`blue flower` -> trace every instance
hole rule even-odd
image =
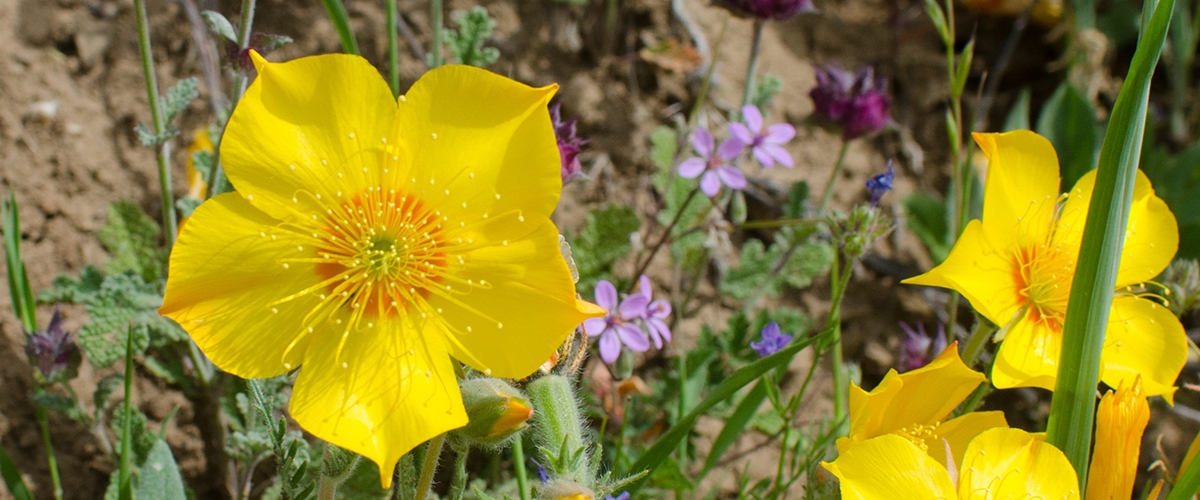
[[[611,495],[606,495],[603,500],[628,500],[630,497],[630,492],[625,491],[615,497]]]
[[[750,346],[757,352],[760,358],[769,356],[778,352],[788,345],[792,341],[793,335],[782,334],[777,322],[771,322],[764,327],[761,332],[762,342],[750,342]]]
[[[886,171],[882,173],[869,178],[866,182],[866,188],[870,197],[870,203],[872,207],[876,206],[884,194],[893,188],[894,170],[891,160],[888,160]]]

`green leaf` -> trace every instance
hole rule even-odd
[[[59,302],[72,303],[83,303],[99,292],[105,278],[102,272],[89,264],[82,269],[78,280],[64,274],[55,277],[52,283],[52,289],[42,291],[38,297],[38,301],[43,304]]]
[[[139,206],[129,200],[116,201],[108,210],[108,223],[98,231],[98,238],[112,258],[104,267],[108,274],[119,274],[127,271],[136,273],[148,282],[153,282],[162,277],[167,253],[158,246],[160,231],[158,224],[142,212]]]
[[[36,330],[36,309],[31,286],[29,282],[20,249],[20,229],[19,210],[15,199],[15,195],[10,189],[9,198],[0,209],[0,219],[3,219],[4,243],[9,290],[15,316],[20,320],[26,332],[32,332]]]
[[[169,123],[173,121],[176,116],[187,108],[188,104],[199,95],[198,89],[199,79],[195,77],[190,77],[178,81],[175,85],[168,89],[166,96],[163,102],[164,123]]]
[[[596,282],[610,277],[611,269],[614,262],[628,254],[631,248],[630,236],[639,230],[640,222],[635,212],[628,207],[614,204],[601,209],[592,211],[587,214],[585,224],[578,236],[570,240],[570,246],[580,277],[577,288],[581,293],[588,293]]]
[[[744,301],[761,293],[765,297],[777,297],[785,284],[798,288],[803,288],[811,284],[812,279],[827,272],[832,262],[832,249],[827,243],[814,241],[802,243],[789,252],[789,245],[779,238],[766,250],[762,241],[753,239],[743,244],[739,265],[730,269],[723,278],[719,287],[722,293]]]
[[[33,496],[27,487],[20,473],[11,458],[3,447],[0,447],[0,477],[2,477],[9,493],[16,500],[33,500]]]
[[[99,381],[93,394],[94,411],[93,418],[93,422],[102,422],[104,416],[109,404],[109,400],[117,387],[121,385],[123,381],[123,374],[110,374]]]
[[[1099,139],[1095,109],[1084,94],[1069,82],[1064,82],[1045,103],[1037,122],[1037,132],[1051,141],[1058,155],[1060,166],[1061,192],[1069,191],[1078,179],[1095,166],[1098,152]]]
[[[480,67],[485,67],[492,64],[498,59],[500,54],[498,49],[490,47],[484,49],[483,44],[492,34],[497,22],[489,15],[486,9],[480,6],[476,6],[469,11],[456,11],[451,15],[459,26],[458,30],[448,30],[443,32],[443,38],[451,54],[451,63],[463,64]]]
[[[945,13],[941,6],[937,2],[937,0],[925,0],[924,5],[927,16],[931,21],[944,45],[949,47],[953,42],[953,38],[949,32]]]
[[[651,149],[650,154],[650,158],[658,168],[659,172],[670,172],[674,165],[674,161],[678,151],[678,143],[676,131],[674,129],[664,126],[656,127],[650,136]]]
[[[161,285],[157,283],[147,283],[135,274],[119,274],[106,277],[98,291],[87,297],[84,303],[92,321],[79,330],[79,345],[92,365],[99,367],[109,366],[123,355],[125,339],[132,329],[135,354],[139,354],[152,345],[160,347],[186,339],[186,333],[173,321],[158,314],[157,309],[162,303]]]
[[[1113,109],[1102,145],[1095,187],[1089,209],[1063,329],[1062,351],[1047,432],[1047,441],[1062,450],[1077,471],[1081,487],[1086,484],[1100,362],[1113,295],[1122,244],[1125,234],[1145,128],[1151,80],[1162,51],[1174,6],[1174,0],[1145,3],[1143,17],[1148,21]],[[1146,15],[1153,8],[1152,16]]]
[[[176,206],[178,213],[181,218],[189,217],[202,202],[201,200],[188,196],[180,198],[176,201]]]
[[[210,10],[204,10],[200,14],[212,32],[231,42],[236,43],[238,42],[237,30],[226,17],[218,12]]]
[[[975,40],[972,38],[963,49],[957,61],[954,79],[952,83],[951,92],[952,99],[958,99],[963,93],[970,70],[973,58]]]
[[[803,217],[805,212],[804,204],[808,197],[810,192],[810,187],[806,181],[801,180],[793,184],[788,193],[788,198],[782,208],[784,218],[798,219]]]
[[[178,466],[167,443],[162,440],[157,440],[150,450],[146,459],[139,467],[139,477],[136,497],[142,499],[186,500],[187,496]]]
[[[1029,88],[1025,87],[1020,92],[1005,120],[1003,131],[1023,130],[1027,130],[1031,129],[1030,122],[1030,110],[1031,92]]]
[[[951,248],[947,243],[950,236],[946,213],[946,207],[942,202],[927,194],[921,193],[916,193],[903,199],[902,204],[905,211],[907,227],[922,241],[928,249],[935,265],[941,263],[948,255]]]
[[[725,424],[718,435],[714,440],[697,480],[702,478],[717,465],[724,454],[741,436],[743,431],[756,415],[759,407],[765,399],[767,394],[766,385],[768,381],[764,379],[757,382],[751,390],[740,401],[732,414],[725,419]]]
[[[772,103],[774,98],[783,87],[783,80],[777,75],[766,72],[756,84],[752,94],[751,103],[760,109],[767,109]]]
[[[216,158],[213,152],[209,150],[197,150],[192,155],[192,168],[200,175],[202,179],[208,179],[211,173],[212,168],[215,163]]]
[[[635,474],[642,471],[646,471],[652,474],[676,449],[680,441],[688,436],[699,417],[718,404],[730,398],[743,387],[756,380],[770,370],[788,364],[794,355],[823,336],[817,335],[795,342],[777,353],[759,360],[736,371],[711,390],[707,397],[681,418],[648,449],[630,468],[630,472]],[[628,490],[634,498],[638,498],[637,491],[645,483],[644,479],[637,482]]]

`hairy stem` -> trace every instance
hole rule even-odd
[[[138,34],[139,49],[152,120],[154,135],[162,140],[162,144],[158,145],[157,160],[165,244],[168,249],[173,245],[177,231],[177,221],[171,185],[170,156],[170,142],[162,138],[166,131],[166,125],[159,95],[159,88],[154,66],[145,0],[135,0],[136,21]]]
[[[427,498],[433,482],[434,474],[436,471],[442,448],[446,440],[446,434],[441,434],[430,441],[425,455],[416,490],[417,494],[416,498],[422,500]]]

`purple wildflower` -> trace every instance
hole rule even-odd
[[[554,128],[560,155],[562,182],[565,184],[571,181],[587,178],[581,171],[582,167],[578,157],[583,145],[591,141],[576,137],[576,124],[578,117],[564,122],[561,118],[561,101],[550,106],[549,110]]]
[[[643,274],[639,281],[639,289],[638,294],[644,296],[647,303],[646,307],[639,315],[656,348],[661,349],[665,341],[670,342],[672,338],[671,331],[665,320],[670,317],[672,309],[670,303],[665,300],[653,300],[650,279]]]
[[[629,492],[625,491],[615,497],[607,494],[604,498],[604,500],[629,500],[630,496]]]
[[[541,483],[545,484],[551,479],[545,467],[539,462],[535,459],[530,459],[535,465],[537,474]]]
[[[584,329],[589,337],[599,336],[599,347],[601,358],[605,363],[614,363],[619,356],[622,344],[634,351],[641,352],[648,350],[650,345],[645,333],[633,323],[647,307],[647,298],[640,294],[631,295],[619,302],[616,288],[610,281],[602,280],[595,286],[595,302],[609,312],[604,317],[587,319],[584,323]]]
[[[945,350],[946,345],[944,325],[939,323],[937,335],[931,337],[926,334],[923,324],[918,323],[916,330],[901,321],[900,326],[905,333],[905,338],[902,343],[899,359],[899,369],[905,372],[923,367],[935,357]]]
[[[782,20],[790,18],[801,13],[812,12],[816,11],[812,4],[811,0],[720,0],[719,4],[736,15],[743,17],[751,17],[765,20],[769,19]]]
[[[701,190],[709,197],[716,197],[722,183],[732,189],[741,190],[747,185],[744,175],[729,162],[740,155],[744,145],[735,138],[727,139],[716,149],[714,137],[706,129],[700,128],[694,132],[692,142],[694,151],[701,156],[685,159],[679,166],[679,175],[685,178],[701,177],[700,184]]]
[[[27,357],[45,382],[55,382],[66,381],[74,378],[82,360],[80,350],[74,341],[63,328],[61,315],[57,305],[48,326],[45,331],[36,331],[29,335],[25,349]]]
[[[882,196],[893,188],[894,170],[891,160],[889,160],[886,169],[883,173],[870,177],[866,182],[866,188],[869,194],[871,207],[877,206]]]
[[[882,78],[875,78],[873,67],[865,66],[855,73],[851,73],[834,63],[816,67],[817,86],[809,92],[814,104],[816,117],[823,122],[841,127],[844,140],[848,140],[872,134],[880,130],[890,122],[890,99],[885,93],[886,81]]]
[[[757,352],[760,358],[769,356],[778,352],[788,345],[792,339],[792,335],[782,334],[777,322],[771,322],[764,327],[761,331],[762,342],[750,342],[750,346]]]
[[[749,147],[754,158],[765,168],[772,168],[777,163],[789,168],[795,166],[792,157],[782,146],[795,136],[795,129],[792,125],[785,123],[772,124],[764,129],[763,117],[759,109],[753,105],[747,105],[742,107],[743,123],[730,123],[729,128],[730,133],[745,147]]]

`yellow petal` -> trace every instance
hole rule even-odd
[[[362,455],[379,465],[383,487],[389,488],[393,469],[399,458],[417,445],[449,430],[465,425],[467,420],[450,358],[434,323],[427,323],[423,329],[404,318],[379,322],[350,333],[344,337],[345,344],[339,349],[343,336],[332,331],[315,337],[306,353],[304,364],[296,381],[289,409],[292,416],[304,429],[317,437]]]
[[[295,256],[297,243],[307,243],[292,232],[279,228],[279,221],[256,209],[235,193],[226,193],[203,203],[184,227],[170,257],[170,272],[161,313],[179,323],[219,368],[244,378],[274,377],[299,366],[306,339],[301,339],[285,359],[284,354],[290,344],[301,336],[303,319],[317,302],[310,296],[279,302],[284,298],[317,283],[311,264],[293,262],[284,267],[285,258]]]
[[[492,225],[489,230],[496,240],[503,238],[516,239],[537,227],[532,224],[550,215],[557,204],[561,190],[561,169],[559,151],[546,106],[558,86],[533,88],[478,68],[467,66],[444,66],[428,72],[418,80],[400,102],[396,117],[397,135],[402,133],[412,157],[411,179],[418,186],[426,186],[436,179],[436,184],[429,188],[444,196],[446,210],[462,211],[461,217],[477,220],[486,214],[491,218],[504,214],[512,214],[506,226]],[[523,215],[525,224],[521,223],[516,214]]]
[[[1021,299],[1014,276],[1014,255],[996,249],[984,235],[982,222],[975,220],[969,223],[946,259],[927,273],[902,281],[907,284],[934,286],[953,289],[964,295],[974,308],[995,324],[1005,325],[1019,309]]]
[[[361,193],[367,185],[379,185],[380,167],[399,141],[391,137],[396,104],[387,85],[377,71],[362,57],[336,54],[306,57],[282,63],[269,63],[252,51],[252,56],[259,73],[232,114],[221,143],[220,154],[227,175],[237,190],[257,207],[277,218],[307,220],[311,214],[325,214],[324,206],[313,198],[320,193],[327,201],[343,191],[346,195]]]
[[[1048,140],[1033,132],[1023,130],[997,134],[976,133],[972,135],[988,159],[987,176],[984,187],[983,212],[984,232],[996,248],[1005,248],[1004,243],[1012,243],[1011,248],[1022,248],[1030,245],[1043,243],[1050,230],[1059,190],[1059,168],[1056,153]]]
[[[850,395],[850,436],[853,441],[862,441],[886,433],[898,432],[906,428],[913,431],[917,425],[937,425],[981,383],[986,380],[983,374],[970,369],[959,358],[956,344],[952,344],[925,367],[901,374],[891,369],[877,388],[868,393],[853,384]]]
[[[1138,284],[1153,278],[1163,271],[1173,258],[1177,250],[1179,237],[1176,219],[1163,200],[1156,196],[1149,180],[1139,169],[1135,183],[1135,187],[1116,284],[1117,288]],[[1078,252],[1097,172],[1093,169],[1080,178],[1064,203],[1053,241],[1057,245],[1071,245]]]
[[[1131,496],[1136,478],[1142,437],[1150,416],[1150,409],[1139,378],[1130,386],[1122,386],[1116,392],[1110,391],[1101,398],[1096,415],[1096,440],[1087,480],[1087,499],[1127,498]]]
[[[966,451],[958,482],[959,498],[1033,498],[1076,499],[1080,498],[1077,475],[1064,454],[1056,448],[1019,429],[999,428],[985,431],[973,440]]]
[[[839,479],[842,499],[881,500],[893,500],[897,498],[931,498],[950,499],[955,498],[954,486],[946,469],[907,439],[894,435],[884,435],[866,441],[843,453],[834,462],[823,462],[822,466]]]
[[[558,247],[558,232],[548,218],[533,232],[523,238],[481,248],[465,255],[465,266],[457,278],[479,284],[462,295],[430,297],[430,305],[441,312],[452,331],[451,354],[475,368],[497,377],[522,378],[534,372],[584,319],[603,315],[605,311],[597,306],[575,300],[573,280]],[[514,349],[514,342],[519,343],[520,349]]]
[[[1101,360],[1102,364],[1101,381],[1112,387],[1131,386],[1138,375],[1147,395],[1161,395],[1171,403],[1173,399],[1175,381],[1186,362],[1187,350],[1186,334],[1178,319],[1166,308],[1152,301],[1121,293],[1113,301]]]
[[[945,455],[943,440],[949,445],[957,466],[961,466],[964,454],[970,442],[981,433],[989,429],[1000,427],[1009,427],[1002,411],[991,411],[987,412],[971,412],[943,423],[936,428],[936,439],[925,440],[930,456],[941,463],[945,464]]]
[[[1057,331],[1043,322],[1034,319],[1035,312],[1025,312],[1024,318],[1013,322],[1004,340],[1000,345],[991,375],[992,383],[998,388],[1029,387],[1040,387],[1050,390],[1054,389],[1061,349],[1061,332]]]

